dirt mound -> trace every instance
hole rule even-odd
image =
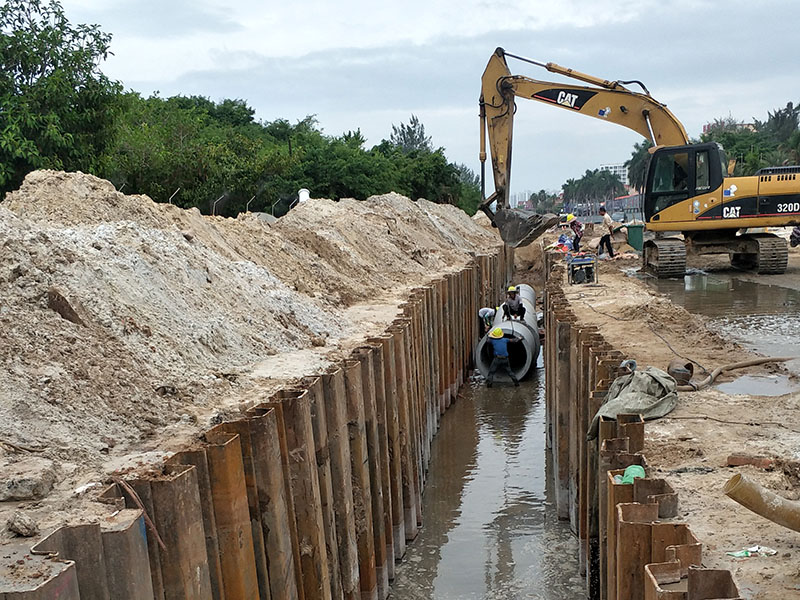
[[[0,452],[18,447],[44,449],[44,456],[99,466],[109,454],[118,456],[209,416],[227,399],[245,389],[240,377],[258,363],[261,371],[278,377],[295,352],[325,356],[363,333],[363,323],[352,321],[354,303],[384,304],[399,301],[406,290],[465,264],[473,253],[489,250],[499,244],[497,236],[478,227],[461,210],[391,194],[362,201],[310,200],[272,226],[250,216],[234,219],[202,216],[198,211],[157,204],[147,197],[122,195],[108,182],[85,174],[42,171],[30,174],[21,188],[0,204],[0,366]]]

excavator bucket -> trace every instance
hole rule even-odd
[[[513,248],[525,246],[531,243],[549,229],[559,222],[559,216],[552,214],[546,214],[542,215],[529,210],[521,209],[510,209],[500,208],[490,217],[499,230],[501,237],[505,244]]]

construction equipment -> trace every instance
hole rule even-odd
[[[687,248],[698,254],[729,254],[733,266],[763,273],[783,273],[787,267],[788,251],[786,240],[771,233],[746,233],[747,228],[779,227],[800,224],[800,166],[766,168],[749,177],[732,177],[724,150],[718,143],[690,144],[684,127],[665,105],[655,100],[641,81],[609,81],[551,63],[543,63],[507,53],[499,47],[490,59],[482,78],[480,104],[481,138],[480,151],[482,186],[484,190],[487,133],[496,191],[480,205],[498,227],[504,240],[529,242],[541,233],[541,225],[528,215],[532,228],[528,234],[521,229],[526,215],[509,218],[508,202],[515,98],[520,97],[618,124],[637,132],[653,143],[643,198],[643,209],[647,230],[655,231],[655,239],[644,241],[643,266],[659,277],[684,276]],[[549,82],[511,74],[506,61],[508,56],[542,67],[550,71],[591,85],[587,86]],[[643,92],[633,91],[624,86],[633,84],[640,86]],[[498,209],[493,212],[489,207],[495,201]],[[549,221],[546,214],[539,222]]]
[[[585,253],[574,254],[569,252],[566,257],[567,269],[567,279],[569,284],[597,283],[598,279],[597,257],[595,254]]]

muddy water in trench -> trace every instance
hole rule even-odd
[[[546,472],[544,382],[543,369],[537,369],[537,376],[524,381],[519,388],[499,384],[492,388],[463,386],[460,399],[445,414],[432,448],[432,459],[423,499],[424,526],[415,541],[410,544],[393,585],[393,598],[400,600],[457,599],[508,599],[572,600],[585,597],[583,580],[578,574],[576,541],[565,524],[557,521]]]
[[[800,291],[788,288],[751,282],[739,279],[733,274],[715,273],[711,274],[695,273],[680,279],[658,279],[648,276],[646,282],[657,290],[668,295],[673,302],[683,305],[688,311],[710,317],[709,327],[724,336],[762,354],[769,356],[798,356],[800,352]],[[756,389],[760,395],[777,395],[800,389],[797,384],[783,376],[761,377],[756,382],[746,376],[725,385],[727,393],[753,394]],[[785,364],[790,371],[800,375],[800,359]],[[692,357],[703,363],[702,357]]]

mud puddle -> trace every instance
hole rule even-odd
[[[800,291],[784,287],[765,285],[739,279],[732,275],[696,272],[679,279],[660,280],[649,276],[645,280],[649,286],[669,296],[672,301],[682,305],[688,310],[711,318],[708,325],[713,330],[755,351],[768,356],[800,356]],[[787,368],[800,375],[800,359],[786,363]],[[754,382],[744,381],[740,385],[747,386]],[[784,393],[798,389],[795,385]],[[777,385],[789,385],[788,380]],[[736,391],[732,393],[751,393],[742,391]]]
[[[723,383],[716,386],[716,388],[725,393],[730,394],[769,396],[780,396],[800,389],[800,386],[796,385],[786,376],[781,375],[769,376],[762,376],[744,375],[730,382]]]
[[[576,539],[570,534],[568,525],[556,519],[545,456],[544,369],[537,369],[537,375],[523,382],[519,388],[499,385],[489,390],[482,386],[462,388],[462,395],[444,416],[432,449],[432,459],[423,501],[424,525],[415,541],[410,543],[393,585],[393,598],[406,600],[453,599],[520,599],[565,600],[583,597],[584,583],[578,572]]]

